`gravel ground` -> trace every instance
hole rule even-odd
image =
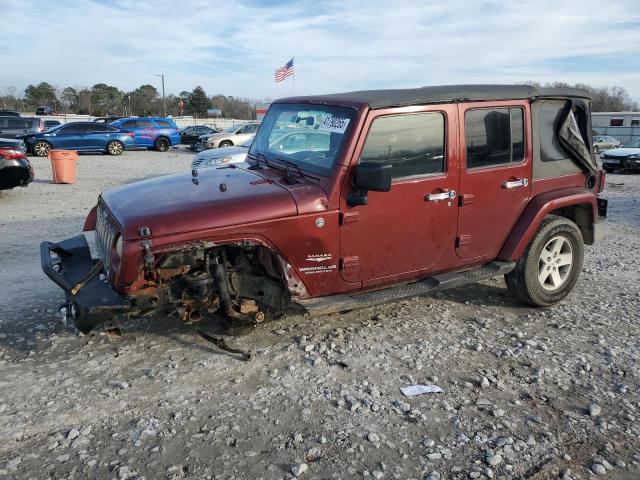
[[[157,318],[147,323],[129,322],[122,337],[80,336],[66,329],[56,312],[63,295],[40,271],[38,245],[42,239],[57,240],[77,234],[101,190],[129,181],[188,168],[192,155],[184,150],[167,153],[128,152],[117,158],[89,154],[80,156],[77,185],[52,185],[47,160],[33,159],[37,180],[27,188],[0,193],[0,405],[0,478],[237,479],[322,478],[466,479],[483,478],[585,479],[600,476],[619,479],[640,479],[639,324],[640,176],[609,175],[606,195],[610,200],[608,238],[602,245],[587,247],[584,270],[574,293],[558,306],[546,309],[528,308],[511,299],[501,279],[358,312],[319,318],[293,315],[260,326],[248,336],[229,338],[229,344],[255,352],[252,362],[243,362],[195,336],[193,330],[173,319]],[[399,389],[414,384],[436,384],[445,391],[408,398]]]

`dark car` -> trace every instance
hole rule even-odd
[[[35,113],[37,115],[53,115],[54,113],[54,109],[48,106],[38,106]]]
[[[173,120],[169,118],[153,117],[135,117],[131,118],[126,118],[114,121],[111,125],[121,128],[125,130],[134,132],[138,147],[153,149],[163,152],[167,151],[172,146],[180,144],[180,138],[179,131]]]
[[[107,116],[105,117],[99,117],[93,120],[94,122],[99,123],[104,123],[109,124],[117,120],[124,118],[125,117],[119,116]]]
[[[14,111],[15,110],[0,109],[0,116],[12,116],[19,117],[21,116],[20,112]]]
[[[183,128],[179,132],[181,141],[180,142],[181,144],[188,145],[192,146],[193,149],[197,143],[198,139],[201,135],[206,135],[216,133],[215,129],[211,127],[202,125],[204,126],[191,126]]]
[[[113,155],[119,155],[125,150],[132,150],[137,147],[134,134],[110,125],[101,124],[93,122],[72,122],[54,128],[46,132],[38,134],[25,136],[24,140],[29,151],[35,155],[41,157],[47,156],[50,149],[76,150],[85,152],[90,151],[103,152]]]
[[[45,120],[44,122],[44,126],[45,130],[49,130],[62,124],[60,121],[56,120]]]
[[[280,99],[271,104],[247,154],[247,167],[240,163],[142,180],[102,192],[83,229],[94,230],[99,262],[95,262],[84,234],[40,246],[43,271],[66,292],[66,314],[85,332],[118,324],[116,319],[174,313],[190,324],[218,311],[228,324],[251,328],[290,309],[317,315],[352,310],[430,293],[504,275],[507,289],[525,304],[544,307],[560,302],[574,289],[582,270],[585,247],[602,239],[608,201],[600,197],[605,177],[593,158],[590,124],[590,96],[586,90],[567,88],[542,88],[520,85],[457,85],[394,90],[378,90]],[[294,117],[306,120],[297,123],[301,135],[322,132],[327,138],[288,137],[286,147],[274,138],[280,125],[289,125]]]
[[[0,138],[20,138],[25,135],[39,133],[45,131],[44,123],[41,119],[30,117],[0,116]]]
[[[600,155],[603,169],[609,173],[613,172],[617,170],[624,172],[635,172],[640,171],[640,139],[638,139],[623,146],[625,147],[608,150]]]
[[[11,189],[17,186],[26,186],[33,180],[34,176],[33,169],[26,155],[26,149],[23,140],[7,139],[0,138],[0,190],[4,190]]]

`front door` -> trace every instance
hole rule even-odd
[[[459,104],[460,143],[463,147],[460,169],[460,206],[456,251],[459,258],[490,257],[497,254],[524,208],[530,196],[531,167],[531,157],[530,126],[529,106],[527,102],[499,102],[487,107],[482,104]]]
[[[355,152],[359,162],[387,162],[392,164],[392,186],[389,192],[368,192],[368,205],[348,207],[345,196],[353,189],[350,184],[344,186],[341,202],[342,219],[341,223],[340,264],[342,278],[348,282],[381,283],[412,274],[419,275],[442,268],[454,254],[457,213],[458,172],[455,147],[457,126],[455,105],[404,108],[376,111],[366,120],[365,129],[367,135],[361,138]]]

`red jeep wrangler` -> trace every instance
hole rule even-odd
[[[223,166],[142,181],[105,191],[87,218],[84,231],[95,230],[98,258],[93,258],[84,234],[56,243],[41,243],[42,270],[66,292],[67,311],[81,331],[90,331],[122,315],[130,317],[174,313],[192,323],[215,311],[240,324],[249,326],[299,305],[314,315],[349,310],[457,286],[503,274],[513,295],[531,305],[546,306],[563,299],[573,288],[582,269],[584,246],[600,238],[608,202],[597,197],[605,182],[591,151],[590,100],[586,91],[515,86],[471,85],[371,91],[281,99],[271,105],[247,155],[247,163]]]

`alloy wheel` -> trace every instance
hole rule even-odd
[[[545,245],[540,254],[539,261],[538,279],[542,287],[548,291],[553,291],[558,289],[564,285],[570,275],[573,263],[573,252],[570,241],[564,236],[559,235],[550,239]]]
[[[123,149],[123,147],[121,143],[117,142],[111,142],[109,145],[109,153],[112,155],[118,155],[122,153]]]
[[[47,156],[48,153],[51,147],[45,142],[36,142],[34,146],[34,151],[37,156],[42,157]]]

